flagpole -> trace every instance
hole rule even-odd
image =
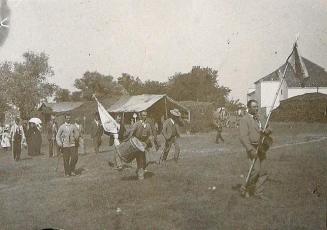
[[[283,75],[278,88],[277,90],[268,115],[265,125],[263,129],[263,133],[267,129],[270,118],[278,96],[281,88],[286,76],[286,72],[289,65],[289,59],[292,55],[294,51],[294,46],[296,46],[297,41],[299,37],[299,35],[297,35],[296,40],[293,46],[293,49],[291,53],[286,60],[286,65],[284,71],[283,70]],[[250,167],[246,178],[245,185],[247,185],[249,181],[250,175],[254,167],[257,158],[254,158]],[[259,146],[263,143],[259,143],[257,147],[256,152],[258,155]],[[263,141],[263,139],[259,140],[262,141]]]

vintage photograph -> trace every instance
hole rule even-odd
[[[0,0],[0,230],[55,230],[184,230],[196,229],[259,230],[327,230],[327,0],[321,0],[105,0]]]

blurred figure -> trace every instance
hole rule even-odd
[[[29,156],[33,156],[40,155],[41,153],[42,138],[41,133],[37,126],[37,124],[30,122],[29,125],[29,127],[27,131],[26,137],[28,148],[28,154]]]
[[[78,152],[79,152],[83,154],[85,154],[85,150],[84,137],[84,128],[79,118],[77,118],[74,123],[77,128],[79,132],[79,136],[75,146],[76,148],[77,154],[78,156]]]
[[[24,132],[23,127],[22,127],[20,118],[16,118],[11,128],[10,135],[12,143],[12,149],[13,157],[15,161],[20,161],[21,149],[22,144],[26,141]]]
[[[1,146],[5,151],[8,151],[11,146],[10,141],[9,126],[9,124],[7,127],[7,124],[4,128],[2,133]]]
[[[104,132],[101,122],[99,113],[97,111],[95,114],[94,121],[92,121],[91,126],[91,130],[90,132],[93,143],[93,147],[94,151],[96,154],[99,153],[99,148],[101,144],[102,141],[101,138]]]
[[[58,130],[58,126],[55,120],[55,116],[53,115],[52,114],[49,122],[47,126],[47,136],[49,148],[49,157],[53,157],[57,155],[58,153],[58,147],[55,140],[56,139],[56,135]]]

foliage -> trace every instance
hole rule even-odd
[[[24,119],[27,119],[34,109],[35,109],[42,99],[45,99],[53,94],[55,90],[55,85],[47,82],[47,78],[53,76],[52,67],[48,63],[48,56],[43,53],[38,54],[31,52],[27,52],[23,54],[24,61],[20,62],[10,63],[6,62],[1,65],[0,72],[1,79],[0,88],[5,88],[4,92],[7,98],[3,100],[18,107],[20,112],[20,116]]]
[[[129,95],[137,95],[142,94],[143,84],[141,80],[137,77],[135,78],[131,75],[127,73],[122,73],[121,78],[120,76],[117,80],[120,85],[126,90]]]
[[[179,101],[184,100],[200,101],[209,102],[213,102],[220,105],[225,103],[230,92],[229,88],[218,85],[218,71],[214,70],[210,68],[203,68],[198,66],[194,66],[190,72],[186,73],[178,73],[173,76],[169,78],[168,87],[167,91],[168,95]]]
[[[227,111],[231,112],[235,112],[239,110],[240,109],[244,109],[245,107],[245,105],[240,102],[239,99],[235,100],[231,99],[232,100],[228,100],[225,104],[225,107]]]
[[[69,90],[68,89],[58,88],[55,93],[55,101],[58,102],[62,102],[71,101],[71,94]]]
[[[104,75],[97,72],[91,72],[87,71],[87,73],[86,71],[81,79],[76,79],[74,85],[75,87],[81,91],[81,94],[83,98],[87,100],[91,100],[92,99],[92,95],[95,94],[99,97],[103,97],[107,95],[122,95],[123,93],[123,88],[113,80],[113,77],[109,75]]]

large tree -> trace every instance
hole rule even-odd
[[[118,78],[118,83],[122,86],[123,86],[129,95],[151,94],[165,94],[167,90],[167,83],[163,82],[148,80],[144,82],[141,81],[139,77],[135,77],[127,73],[122,73],[121,77]]]
[[[213,102],[220,105],[224,105],[230,92],[230,89],[226,87],[218,85],[218,71],[210,68],[203,68],[198,66],[194,66],[190,72],[186,73],[177,73],[173,76],[169,78],[168,87],[167,91],[170,96],[177,100],[181,101],[185,100]]]
[[[45,100],[49,96],[50,96],[54,93],[56,86],[52,84],[47,81],[49,77],[53,76],[53,71],[51,67],[48,63],[48,56],[43,53],[38,54],[31,52],[27,52],[23,54],[23,62],[16,62],[12,64],[6,63],[2,64],[1,73],[2,78],[6,78],[6,81],[1,81],[2,87],[6,88],[7,101],[11,103],[19,108],[20,114],[23,119],[27,119],[43,98]]]
[[[67,89],[59,88],[59,86],[55,93],[55,101],[58,102],[62,102],[71,101],[71,94],[69,90]]]
[[[142,94],[143,84],[139,77],[135,77],[127,73],[122,73],[121,77],[118,78],[118,83],[126,90],[129,95],[137,95]]]
[[[5,62],[0,64],[0,111],[2,112],[7,110],[8,109],[9,95],[8,96],[9,88],[9,83],[11,80],[11,68],[12,64],[9,62]]]
[[[119,95],[123,94],[123,89],[118,83],[114,81],[112,76],[108,75],[107,76],[99,73],[95,71],[96,72],[91,72],[87,71],[87,73],[86,71],[81,79],[76,79],[74,85],[76,88],[80,90],[83,98],[87,100],[91,100],[92,99],[92,95],[95,94],[99,97],[102,97],[108,95]]]

